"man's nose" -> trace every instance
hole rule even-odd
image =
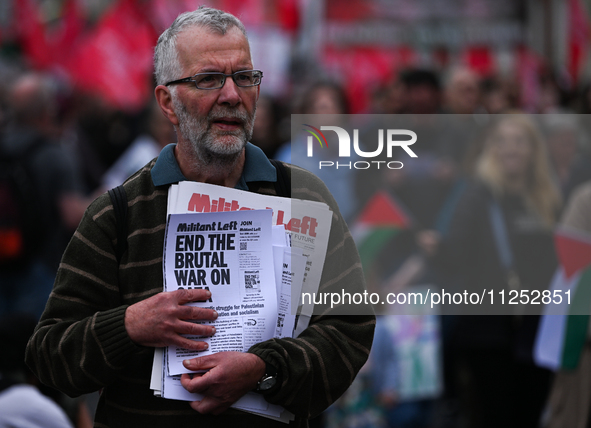
[[[237,106],[241,101],[241,97],[239,91],[240,90],[231,77],[227,77],[223,86],[220,90],[220,94],[218,98],[218,103],[225,104],[232,106]]]

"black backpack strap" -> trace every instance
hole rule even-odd
[[[275,189],[278,196],[281,196],[291,198],[291,180],[288,174],[287,169],[283,163],[277,160],[273,159],[269,159],[272,164],[276,169],[277,173],[277,180],[275,183]]]
[[[127,248],[127,211],[128,207],[127,202],[127,196],[123,185],[120,185],[108,191],[108,193],[112,202],[116,219],[117,227],[117,240],[116,255],[118,263],[120,263],[123,254]]]

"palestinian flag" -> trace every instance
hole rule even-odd
[[[386,191],[379,191],[371,198],[357,219],[352,229],[352,235],[356,242],[364,270],[368,269],[373,261],[378,257],[379,253],[389,241],[395,237],[400,231],[409,228],[410,223],[409,217],[396,201]]]
[[[587,336],[591,306],[591,234],[577,230],[562,228],[555,233],[555,244],[560,262],[560,266],[555,275],[551,285],[551,295],[555,296],[555,290],[560,290],[563,298],[560,304],[546,305],[539,328],[534,351],[535,362],[540,366],[555,370],[563,369],[567,370],[576,368]],[[570,304],[567,296],[565,291],[570,291]]]

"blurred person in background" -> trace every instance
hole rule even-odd
[[[557,184],[561,190],[564,200],[568,200],[573,189],[584,182],[591,179],[591,160],[588,155],[589,149],[589,136],[585,134],[580,122],[581,116],[570,114],[549,114],[543,116],[544,131],[546,138],[551,163]]]
[[[313,172],[326,184],[334,197],[345,220],[350,221],[357,207],[354,192],[354,169],[318,168],[319,161],[331,161],[336,162],[338,158],[338,143],[335,132],[326,132],[328,144],[313,157],[306,157],[306,134],[301,132],[296,139],[283,145],[276,153],[276,159],[285,162],[289,162]],[[342,115],[349,114],[349,108],[344,89],[341,85],[331,81],[321,81],[313,84],[304,91],[299,106],[295,108],[298,114],[317,115],[322,125],[338,125],[339,117],[322,117],[322,115]]]
[[[70,145],[79,168],[85,191],[92,192],[96,189],[101,189],[103,184],[103,178],[109,169],[131,145],[139,135],[139,113],[131,113],[123,111],[97,96],[81,92],[73,95],[71,101],[69,123]]]
[[[569,103],[569,95],[565,88],[566,84],[553,72],[549,70],[543,70],[539,76],[540,87],[539,90],[539,96],[537,108],[539,113],[545,114],[556,113],[567,113],[572,112],[567,106]]]
[[[403,154],[399,160],[403,162],[404,167],[397,170],[380,171],[374,170],[364,171],[355,182],[357,198],[363,206],[374,193],[367,190],[367,183],[381,183],[388,182],[387,187],[408,209],[415,219],[417,227],[428,228],[434,227],[441,210],[445,204],[459,177],[461,164],[470,139],[470,123],[460,123],[460,116],[452,118],[444,118],[437,115],[442,112],[442,93],[439,75],[435,72],[427,69],[411,68],[399,73],[393,86],[394,102],[390,107],[395,107],[397,112],[406,116],[391,119],[404,128],[408,127],[416,132],[420,142],[412,147],[418,157],[412,159]],[[360,144],[366,146],[364,150],[371,150],[375,137],[373,130],[368,134],[361,130]],[[382,153],[385,158],[379,160],[390,160]],[[393,113],[392,109],[383,113]]]
[[[73,400],[61,395],[56,391],[42,386],[24,362],[26,344],[36,325],[36,318],[29,314],[14,312],[0,317],[0,340],[3,345],[3,350],[0,354],[0,427],[15,428],[70,428],[74,426],[78,428],[87,428],[92,426],[86,406],[83,401]],[[59,400],[61,405],[68,409],[68,415],[64,410],[55,400]]]
[[[546,289],[557,265],[552,233],[561,202],[560,194],[553,180],[547,158],[546,147],[534,123],[526,115],[500,116],[495,122],[485,140],[485,145],[476,167],[476,179],[464,193],[459,201],[447,233],[440,243],[436,234],[426,232],[418,239],[427,254],[435,255],[431,260],[434,265],[454,278],[458,290],[506,290],[516,286],[521,289]],[[549,387],[550,372],[534,366],[532,351],[539,316],[492,315],[466,316],[458,317],[453,333],[453,363],[462,416],[467,427],[505,427],[534,428],[538,425]],[[508,249],[498,244],[501,239],[508,243]],[[500,214],[493,221],[492,210]]]
[[[304,94],[302,98],[300,107],[298,109],[298,114],[349,114],[349,106],[344,89],[339,83],[328,81],[324,81],[313,84]]]
[[[591,422],[591,336],[588,317],[574,316],[587,321],[586,332],[586,339],[578,356],[578,363],[573,370],[561,369],[556,372],[548,403],[548,417],[544,428],[588,428]],[[560,223],[561,227],[567,227],[570,233],[575,233],[583,239],[591,238],[591,181],[579,186],[573,193],[565,209]]]
[[[582,86],[579,92],[575,101],[576,105],[576,109],[577,113],[582,114],[591,114],[591,83],[587,83]]]
[[[386,426],[390,428],[427,428],[432,426],[436,402],[440,392],[440,376],[438,370],[440,363],[437,320],[435,316],[415,315],[387,315],[377,317],[375,335],[368,370],[371,374],[371,387],[379,407],[381,408]]]
[[[499,114],[508,110],[510,105],[509,94],[508,96],[506,85],[497,77],[490,77],[481,81],[482,104],[485,112],[491,114]]]
[[[382,87],[377,88],[372,94],[372,103],[370,109],[370,113],[375,114],[402,114],[406,111],[407,95],[407,89],[398,76],[393,81]]]
[[[470,114],[477,113],[481,105],[480,78],[474,71],[466,67],[455,67],[450,70],[446,79],[443,90],[444,96],[443,108],[446,113],[459,114]]]
[[[23,226],[34,236],[34,241],[27,242],[27,247],[18,261],[3,264],[0,273],[0,314],[10,310],[29,312],[38,318],[42,312],[52,287],[60,256],[82,216],[88,203],[82,192],[74,160],[60,143],[56,116],[57,102],[54,82],[47,76],[35,73],[25,73],[12,82],[7,92],[8,121],[0,140],[0,151],[5,159],[23,165],[23,171],[31,185],[30,193],[26,195],[26,209],[27,224]],[[18,209],[13,206],[2,209]],[[16,201],[6,202],[15,205]]]
[[[434,71],[423,69],[410,69],[400,73],[400,81],[404,84],[407,100],[405,113],[416,114],[430,114],[441,113],[442,96],[439,76]]]
[[[478,118],[472,116],[485,112],[483,105],[483,97],[481,79],[476,72],[465,66],[454,66],[446,74],[443,92],[444,96],[443,109],[445,113],[457,115],[450,119],[447,132],[448,138],[447,142],[449,155],[453,161],[453,167],[459,169],[464,166],[469,153],[475,149],[479,125]]]
[[[176,141],[176,137],[173,127],[164,115],[162,115],[160,108],[154,99],[149,105],[143,121],[145,131],[138,136],[103,176],[102,181],[102,187],[106,190],[113,188],[123,183],[128,177],[159,155],[160,151],[167,145]]]
[[[257,113],[254,125],[253,134],[251,141],[252,143],[262,149],[266,156],[273,159],[283,142],[279,132],[279,126],[281,119],[281,109],[278,102],[271,96],[262,94],[259,98],[257,106]]]

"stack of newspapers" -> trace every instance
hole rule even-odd
[[[296,337],[307,327],[313,311],[313,296],[318,290],[326,253],[333,214],[325,203],[262,195],[203,183],[182,182],[171,187],[168,196],[168,215],[163,253],[164,292],[180,289],[209,289],[212,294],[210,301],[189,303],[193,305],[217,310],[218,318],[214,321],[203,321],[216,327],[216,333],[210,337],[185,336],[188,338],[207,342],[209,346],[206,351],[193,351],[173,346],[155,349],[151,383],[154,394],[163,398],[190,401],[200,400],[202,395],[184,390],[180,381],[181,374],[190,372],[181,364],[183,360],[225,351],[246,352],[252,345],[273,338]],[[251,392],[240,399],[231,407],[287,423],[295,417],[281,406],[270,404],[259,394]]]

